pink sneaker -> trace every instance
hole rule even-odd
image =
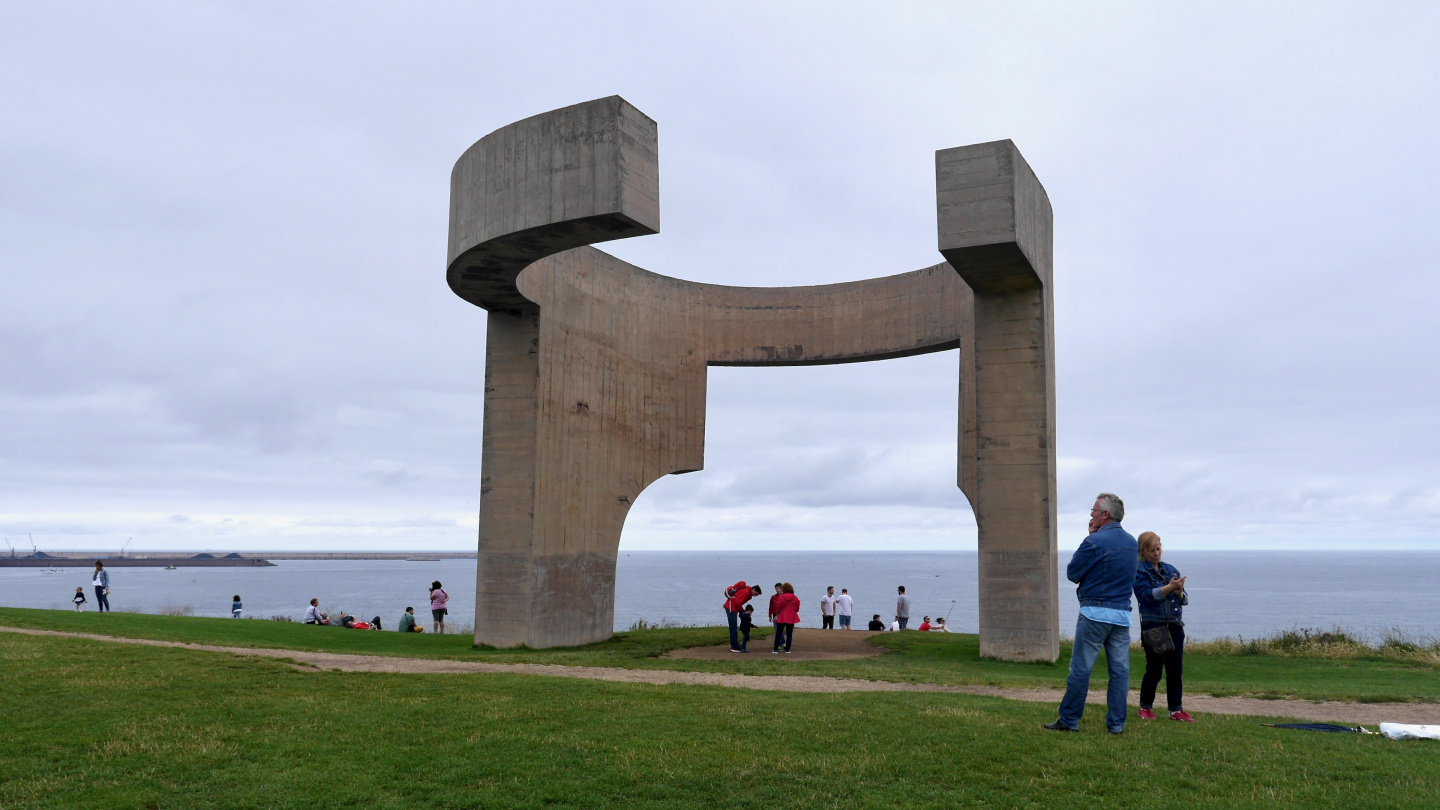
[[[1194,718],[1185,711],[1182,710],[1169,713],[1172,720],[1183,722],[1196,722]]]
[[[1138,715],[1140,719],[1149,720],[1153,720],[1157,718],[1151,709],[1142,708],[1138,710]]]

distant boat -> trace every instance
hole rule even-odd
[[[435,557],[409,557],[404,561],[413,562],[439,562],[441,558]]]
[[[177,570],[177,566],[176,566],[172,564],[171,565],[167,565],[164,570]]]

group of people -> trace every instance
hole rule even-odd
[[[381,617],[376,616],[369,622],[357,621],[355,617],[347,613],[342,609],[330,614],[320,611],[318,598],[311,598],[302,620],[304,624],[334,626],[358,629],[383,629]],[[445,618],[448,614],[448,593],[444,589],[441,582],[437,580],[432,582],[428,590],[433,622],[433,631],[438,634],[445,633]],[[401,617],[399,627],[399,632],[424,632],[424,627],[415,618],[413,606],[407,606]],[[237,594],[235,598],[235,606],[237,613],[240,606],[240,598]]]
[[[1043,726],[1054,731],[1079,731],[1092,669],[1102,648],[1106,651],[1108,674],[1106,729],[1112,734],[1122,734],[1128,713],[1129,663],[1131,595],[1138,602],[1146,669],[1141,684],[1138,715],[1143,719],[1156,719],[1153,706],[1162,671],[1166,681],[1168,715],[1175,721],[1194,722],[1194,718],[1183,710],[1182,685],[1184,635],[1182,609],[1188,602],[1184,578],[1175,567],[1162,561],[1163,547],[1160,536],[1148,531],[1135,538],[1121,526],[1125,509],[1122,499],[1111,493],[1100,493],[1091,510],[1087,536],[1068,563],[1067,578],[1076,584],[1080,607],[1066,691],[1056,720]]]
[[[754,625],[754,606],[748,602],[763,593],[762,586],[749,584],[742,580],[725,589],[723,606],[730,634],[730,650],[736,653],[749,653],[748,644]],[[792,651],[794,628],[800,621],[800,601],[791,582],[776,582],[769,603],[767,620],[774,628],[773,654],[788,654]],[[851,630],[854,602],[846,587],[837,595],[833,586],[828,586],[820,600],[822,629],[835,629],[837,618],[840,629]],[[904,586],[898,586],[895,619],[888,629],[880,619],[880,614],[875,614],[867,627],[868,631],[902,630],[907,628],[910,617],[910,598],[906,595]],[[943,617],[932,621],[930,616],[925,616],[918,630],[927,631],[950,632]]]

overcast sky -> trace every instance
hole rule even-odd
[[[0,532],[18,547],[132,549],[474,549],[479,496],[485,314],[453,295],[444,281],[449,169],[469,144],[512,120],[617,93],[659,122],[663,232],[604,248],[651,271],[698,281],[744,285],[822,284],[900,273],[936,263],[934,150],[1009,137],[1046,186],[1055,212],[1060,547],[1077,545],[1095,492],[1110,489],[1127,499],[1131,531],[1157,530],[1169,549],[1440,547],[1440,395],[1436,188],[1440,186],[1440,8],[1432,4],[989,4],[411,3],[4,3],[0,15]],[[706,471],[657,481],[632,509],[621,549],[974,549],[974,518],[955,484],[957,355],[948,352],[896,361],[803,369],[711,369]]]

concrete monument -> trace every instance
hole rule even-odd
[[[944,149],[936,154],[939,251],[945,262],[899,275],[821,287],[751,288],[694,283],[645,271],[590,245],[659,231],[657,123],[615,95],[538,115],[497,130],[467,149],[452,172],[447,282],[458,296],[488,311],[475,641],[499,647],[550,647],[595,642],[612,636],[616,555],[626,514],[642,491],[661,476],[703,469],[707,367],[847,363],[958,349],[960,367],[959,486],[973,506],[979,529],[981,654],[1011,660],[1055,660],[1058,654],[1054,370],[1051,276],[1052,213],[1045,190],[1011,141]]]

